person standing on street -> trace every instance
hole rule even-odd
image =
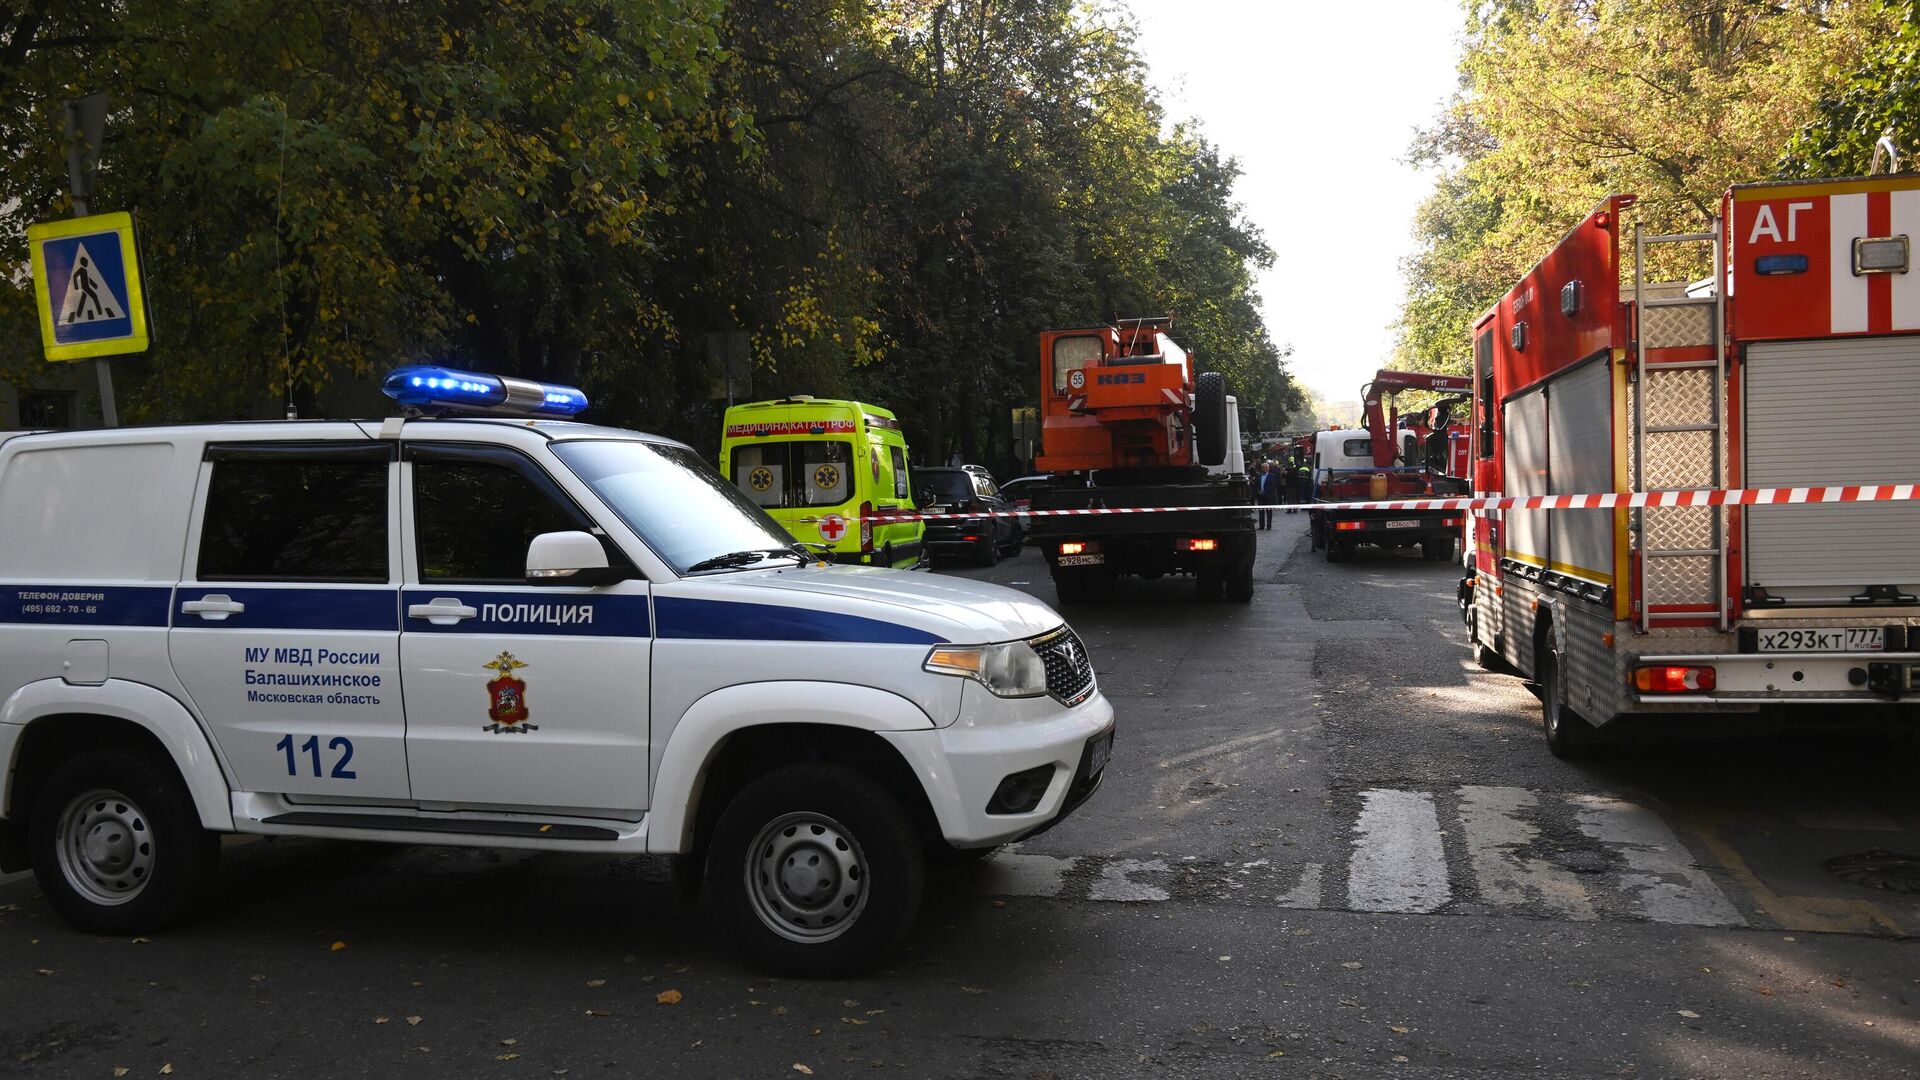
[[[1262,508],[1259,513],[1259,529],[1271,529],[1274,513],[1270,507],[1277,505],[1282,501],[1281,478],[1273,472],[1271,462],[1262,462],[1256,479],[1255,490],[1255,500]]]

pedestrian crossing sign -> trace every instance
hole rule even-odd
[[[65,361],[146,351],[150,340],[131,214],[120,212],[31,225],[27,231],[45,357],[50,361]]]

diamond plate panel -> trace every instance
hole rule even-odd
[[[1640,328],[1646,347],[1651,349],[1708,345],[1712,343],[1712,333],[1714,304],[1709,300],[1698,304],[1668,307],[1648,307],[1641,311]]]
[[[1714,602],[1715,560],[1711,557],[1647,558],[1644,572],[1645,600],[1649,605],[1684,604],[1709,604]]]
[[[1696,549],[1713,546],[1713,507],[1669,507],[1665,508],[1647,508],[1642,511],[1646,544],[1650,550]]]
[[[1716,486],[1713,449],[1713,432],[1649,432],[1644,456],[1645,490],[1680,488],[1707,488]]]
[[[1713,372],[1707,369],[1662,370],[1651,365],[1644,371],[1643,380],[1647,387],[1647,409],[1644,422],[1649,426],[1678,425],[1712,423],[1716,420],[1716,403],[1712,394]]]

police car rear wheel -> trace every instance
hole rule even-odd
[[[100,933],[136,933],[157,930],[188,915],[211,882],[218,858],[218,838],[202,829],[192,801],[170,763],[128,748],[110,748],[77,756],[53,772],[35,801],[31,829],[34,869],[44,894],[63,919],[84,930]]]
[[[857,973],[877,963],[901,941],[917,913],[923,888],[924,853],[905,807],[882,787],[860,771],[838,765],[810,764],[784,767],[752,781],[732,799],[717,824],[707,866],[708,888],[718,903],[724,930],[757,962],[776,973],[802,977],[827,977]]]

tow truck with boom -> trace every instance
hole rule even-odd
[[[1192,573],[1200,599],[1250,600],[1253,592],[1254,522],[1246,476],[1209,470],[1226,462],[1239,433],[1220,372],[1194,373],[1192,357],[1169,337],[1170,317],[1122,320],[1112,325],[1041,333],[1042,448],[1035,467],[1053,475],[1033,497],[1033,510],[1219,506],[1218,511],[1037,517],[1030,536],[1047,559],[1060,601],[1070,603],[1103,598],[1123,573],[1151,579],[1174,573]]]
[[[1448,410],[1469,400],[1473,384],[1469,376],[1381,369],[1362,389],[1364,428],[1321,431],[1314,436],[1312,462],[1315,503],[1331,503],[1443,497],[1467,493],[1469,480],[1448,474]],[[1329,563],[1347,561],[1360,543],[1391,547],[1420,546],[1423,558],[1437,562],[1452,558],[1465,521],[1463,512],[1344,509],[1312,509],[1309,524],[1314,549],[1325,549]],[[1449,395],[1431,406],[1418,430],[1431,430],[1428,437],[1402,430],[1397,395],[1410,389]]]

